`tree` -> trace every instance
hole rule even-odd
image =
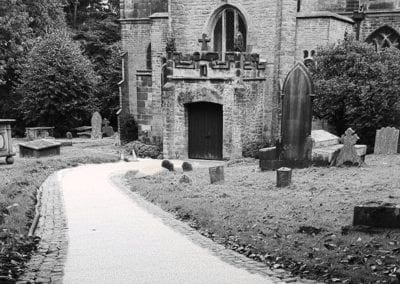
[[[117,126],[117,119],[116,112],[119,107],[119,92],[118,83],[121,79],[121,60],[120,55],[121,54],[119,25],[115,14],[105,11],[99,11],[96,13],[90,13],[80,25],[78,26],[73,39],[80,42],[85,54],[92,62],[95,70],[101,79],[96,92],[96,103],[103,117],[107,117],[113,126]]]
[[[313,73],[316,91],[316,97],[314,101],[314,111],[316,116],[326,120],[336,128],[337,134],[341,134],[349,127],[354,128],[364,144],[373,145],[376,129],[385,126],[400,126],[400,97],[398,92],[400,85],[400,50],[393,48],[386,48],[378,52],[369,44],[348,38],[336,44],[318,49],[316,59],[317,65]]]
[[[20,108],[24,120],[27,125],[48,126],[54,126],[58,135],[62,134],[74,127],[79,126],[88,121],[91,113],[95,108],[93,104],[93,96],[97,83],[97,78],[90,61],[82,54],[78,43],[72,41],[69,34],[65,31],[58,31],[47,35],[42,40],[38,40],[28,55],[24,64],[24,68],[21,74],[21,79],[16,89],[16,94],[22,97]]]
[[[17,109],[21,98],[11,91],[18,80],[20,74],[21,64],[24,58],[31,48],[35,38],[39,36],[43,36],[46,32],[55,29],[66,27],[64,12],[63,13],[64,0],[54,0],[50,1],[46,0],[1,0],[0,7],[0,117],[17,118],[17,128],[19,134],[23,135],[23,124],[21,120],[21,116]]]

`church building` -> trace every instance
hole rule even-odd
[[[273,144],[280,135],[281,85],[287,74],[297,61],[308,63],[315,54],[318,46],[332,44],[344,38],[344,34],[353,34],[357,39],[371,43],[378,49],[389,46],[398,46],[400,26],[400,0],[120,0],[123,58],[123,79],[120,84],[121,120],[128,114],[133,115],[139,126],[139,138],[162,147],[164,158],[175,159],[233,159],[254,154],[259,148]]]

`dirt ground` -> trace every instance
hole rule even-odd
[[[26,237],[32,223],[36,201],[36,195],[37,191],[46,178],[54,172],[63,168],[73,167],[79,164],[110,162],[119,160],[119,148],[113,145],[113,139],[103,139],[98,141],[74,139],[72,147],[61,147],[61,155],[38,159],[34,158],[19,158],[17,144],[25,140],[14,140],[14,148],[17,153],[14,164],[8,166],[5,162],[5,158],[0,158],[0,276],[6,276],[17,277],[23,269],[23,264],[28,258],[37,241],[36,239]]]
[[[260,172],[256,161],[228,165],[225,170],[225,183],[221,185],[209,185],[208,169],[197,169],[187,174],[191,180],[191,184],[179,183],[182,173],[164,173],[157,176],[133,181],[133,175],[127,175],[132,184],[132,189],[166,210],[176,213],[177,217],[186,221],[206,235],[221,243],[250,257],[267,263],[276,268],[288,269],[295,275],[327,282],[342,283],[398,283],[396,279],[400,276],[400,230],[377,230],[355,231],[351,228],[354,206],[369,201],[375,201],[400,204],[400,155],[388,156],[379,156],[369,155],[366,159],[366,165],[358,168],[310,168],[293,171],[292,183],[290,187],[279,189],[275,187],[276,179],[276,172]]]

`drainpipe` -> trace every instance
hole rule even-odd
[[[352,17],[356,24],[356,40],[359,40],[360,38],[361,23],[365,18],[364,8],[362,5],[359,10],[357,10],[353,11],[353,15]]]

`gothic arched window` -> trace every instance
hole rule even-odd
[[[247,30],[245,21],[242,13],[235,8],[230,6],[227,6],[218,13],[215,19],[215,25],[213,31],[213,41],[214,51],[220,52],[233,51],[246,51],[246,44]]]
[[[398,32],[392,28],[388,26],[384,26],[379,28],[372,33],[367,37],[366,42],[374,45],[377,51],[383,48],[391,47],[395,47],[399,49],[400,49],[400,36]]]

